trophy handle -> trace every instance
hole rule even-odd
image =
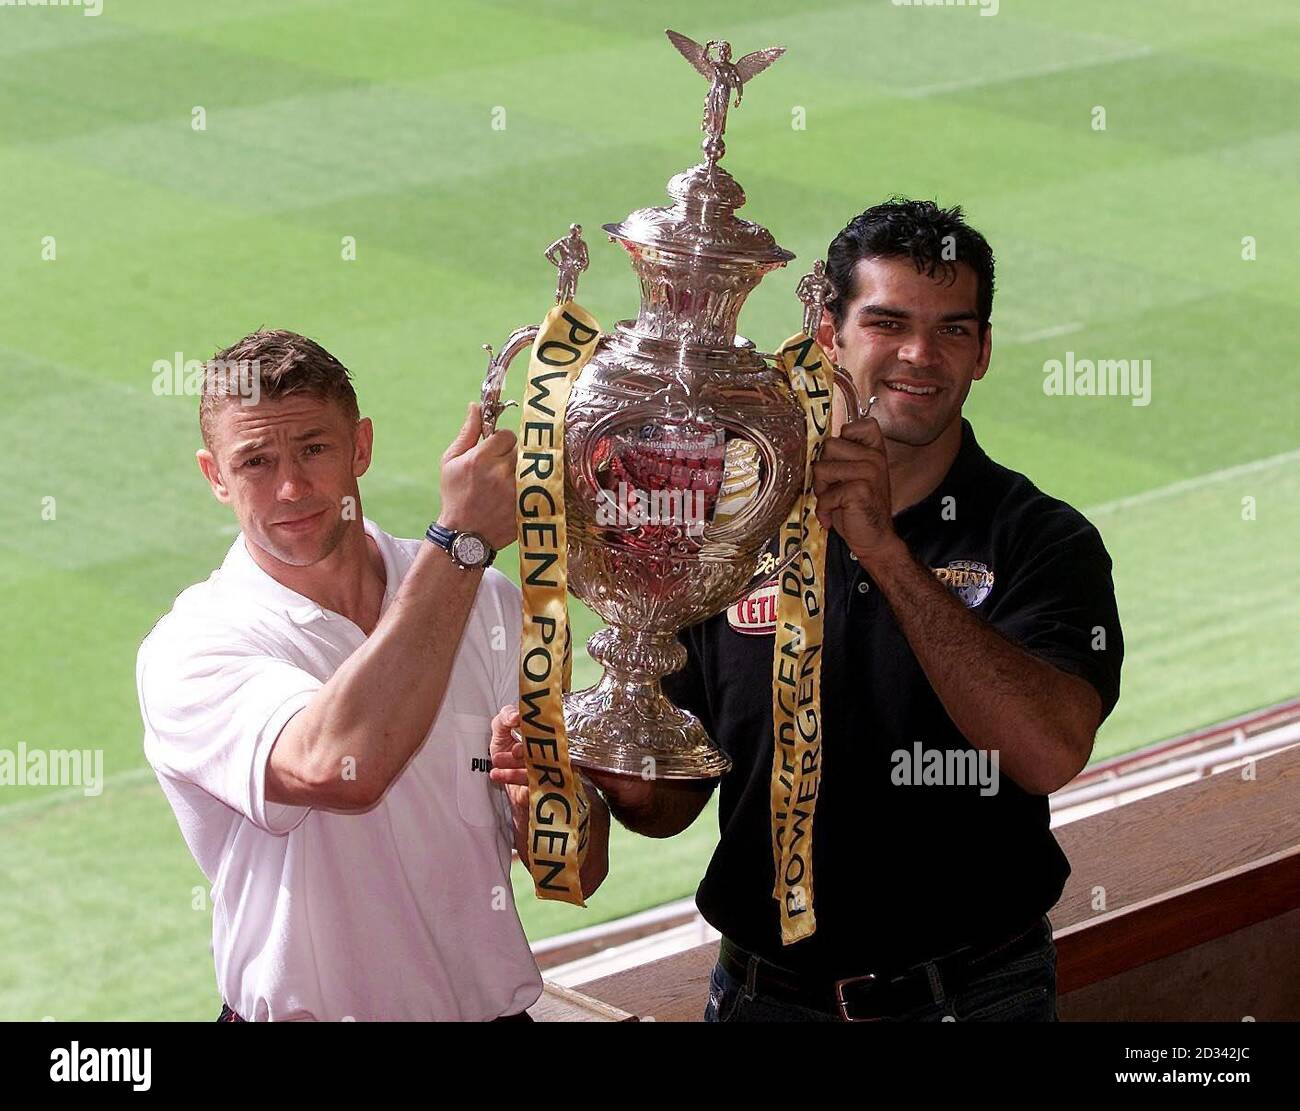
[[[834,369],[834,383],[838,390],[839,399],[844,403],[847,421],[851,423],[869,416],[870,406],[863,408],[860,395],[847,371],[836,365]],[[760,357],[775,369],[780,369],[779,357],[776,353],[756,352]]]
[[[726,603],[727,608],[741,600],[753,590],[782,573],[794,563],[800,553],[797,551],[785,559],[775,562],[770,553],[765,552],[760,556],[757,571],[736,594]],[[838,394],[845,407],[847,420],[851,422],[862,419],[869,415],[870,405],[864,411],[859,393],[847,372],[837,366],[833,375]]]
[[[518,354],[533,343],[540,329],[536,324],[515,329],[507,339],[500,352],[494,356],[491,345],[485,343],[482,348],[488,353],[488,365],[481,389],[482,429],[481,438],[485,439],[495,432],[498,419],[504,410],[518,403],[512,400],[501,402],[500,396],[510,364]]]
[[[847,419],[849,423],[865,418],[869,413],[869,408],[864,410],[861,403],[861,397],[848,373],[842,368],[836,367],[834,373],[834,381],[845,407]]]

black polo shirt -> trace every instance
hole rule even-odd
[[[999,767],[997,793],[983,793],[980,785],[895,784],[906,765],[891,754],[973,749],[945,712],[881,593],[836,532],[828,534],[823,675],[823,766],[813,832],[815,935],[785,948],[780,944],[768,799],[773,753],[771,700],[774,608],[760,591],[747,602],[681,632],[689,664],[663,682],[669,698],[698,716],[735,765],[720,781],[720,841],[696,896],[703,916],[733,942],[779,965],[813,975],[848,975],[934,956],[964,943],[1003,935],[1043,914],[1058,901],[1070,868],[1050,829],[1048,800],[1021,790]],[[951,468],[932,494],[894,517],[895,529],[918,560],[934,570],[972,611],[1030,653],[1090,682],[1101,696],[1104,718],[1118,699],[1123,646],[1108,556],[1098,532],[1080,513],[987,457],[964,419],[961,445]]]

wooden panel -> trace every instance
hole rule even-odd
[[[536,1021],[624,1022],[636,1020],[636,1016],[573,989],[545,981],[542,996],[529,1010],[530,1016]]]
[[[1258,1021],[1297,1021],[1300,1017],[1300,963],[1294,958],[1300,951],[1300,909],[1058,996],[1058,1012],[1062,1021],[1161,1022],[1240,1022],[1248,1018]]]
[[[652,1018],[658,1021],[701,1021],[708,996],[709,976],[717,958],[718,944],[715,940],[689,950],[581,985],[581,992],[643,1018]]]
[[[1148,899],[1300,844],[1300,751],[1299,747],[1257,759],[1254,766],[1255,780],[1243,780],[1237,768],[1070,823],[1054,830],[1073,870],[1060,901],[1050,915],[1056,930],[1096,917],[1094,888],[1104,888],[1105,913]]]
[[[611,947],[625,944],[695,921],[696,910],[693,904],[679,913],[635,926],[617,927],[613,924],[607,929],[579,940],[570,940],[567,944],[550,946],[544,941],[533,947],[534,956],[540,969],[544,972],[549,969],[599,953]]]
[[[1066,993],[1182,951],[1300,907],[1300,846],[1073,926],[1055,930],[1058,959],[1058,992]]]

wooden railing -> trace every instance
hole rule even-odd
[[[1058,993],[1065,994],[1218,939],[1300,908],[1300,847],[1294,847],[1081,923],[1055,931],[1058,959]],[[1300,948],[1291,955],[1300,960]]]

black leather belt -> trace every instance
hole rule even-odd
[[[1042,916],[1004,940],[984,945],[967,945],[934,958],[920,961],[902,970],[872,972],[840,979],[813,978],[779,967],[722,938],[718,961],[729,976],[743,984],[752,992],[813,1009],[836,1013],[846,1021],[875,1021],[907,1012],[935,1002],[928,966],[933,965],[946,996],[957,994],[994,961],[1011,959],[1025,940],[1045,927]]]

